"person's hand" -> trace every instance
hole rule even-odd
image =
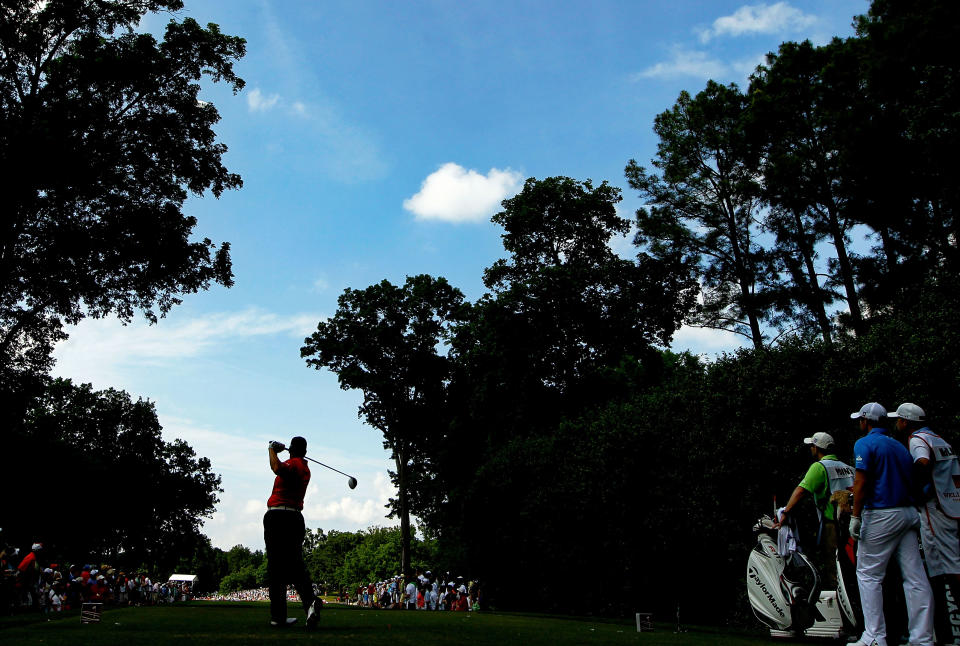
[[[280,442],[274,441],[269,442],[269,448],[271,448],[278,453],[284,451],[286,448],[284,444]]]
[[[773,529],[779,530],[783,524],[788,513],[785,510],[780,513],[778,518],[774,521],[773,525]]]
[[[851,536],[856,540],[860,540],[861,536],[861,529],[862,521],[860,517],[853,516],[850,520],[849,527],[849,531]]]

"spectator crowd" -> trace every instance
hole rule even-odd
[[[431,571],[419,572],[405,584],[403,577],[398,575],[384,580],[362,585],[352,592],[342,591],[337,595],[337,602],[368,608],[389,609],[470,611],[480,610],[481,590],[478,581],[465,581],[463,577],[451,577],[449,573],[444,576],[435,576]],[[199,600],[210,601],[269,601],[269,591],[266,587],[223,593],[217,593],[195,597]],[[287,601],[299,604],[299,595],[293,586],[287,586]]]
[[[5,548],[0,551],[0,613],[7,615],[19,612],[39,612],[53,614],[67,610],[80,608],[83,603],[92,602],[116,605],[154,605],[192,599],[190,583],[153,580],[147,572],[126,572],[107,564],[63,565],[45,562],[42,543],[35,543],[26,555],[13,548]]]
[[[395,576],[388,579],[359,586],[352,595],[341,595],[343,601],[365,607],[391,609],[420,610],[473,611],[480,609],[482,593],[480,584],[476,581],[465,581],[461,575],[455,578],[448,573],[443,576],[436,575],[429,571],[424,572],[418,571],[415,577],[404,583],[403,576]]]

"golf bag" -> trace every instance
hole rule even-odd
[[[772,518],[765,516],[753,527],[758,539],[748,558],[747,577],[748,598],[755,615],[777,637],[793,637],[802,635],[836,638],[852,633],[858,623],[859,599],[851,599],[850,583],[853,570],[846,561],[846,554],[839,555],[836,563],[838,583],[837,590],[822,590],[821,576],[814,564],[801,551],[793,551],[783,555],[779,552]],[[855,575],[851,583],[856,586]]]

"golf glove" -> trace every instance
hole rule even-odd
[[[283,452],[286,448],[284,444],[280,442],[274,441],[269,442],[269,447],[274,449],[275,452]]]
[[[862,521],[860,517],[854,517],[856,516],[850,518],[849,529],[850,534],[855,540],[860,540],[861,536],[861,527]]]

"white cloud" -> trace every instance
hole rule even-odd
[[[730,69],[726,64],[714,58],[702,51],[685,49],[678,47],[674,49],[672,60],[658,63],[642,71],[634,76],[634,80],[645,78],[652,78],[669,79],[683,77],[691,77],[702,80],[722,78],[729,73]]]
[[[226,549],[241,543],[253,549],[264,549],[262,519],[275,477],[268,467],[266,447],[268,440],[277,438],[264,435],[250,437],[234,432],[207,428],[188,419],[169,416],[160,413],[160,420],[166,442],[178,438],[185,440],[198,454],[211,460],[212,470],[221,476],[223,492],[213,516],[205,521],[203,530],[215,546]],[[303,514],[308,527],[349,531],[357,531],[374,525],[389,526],[397,524],[396,519],[387,519],[385,504],[397,494],[386,473],[389,463],[386,459],[381,462],[366,459],[342,471],[352,471],[358,480],[357,489],[350,490],[344,477],[311,463],[312,478],[306,494]],[[325,463],[338,467],[349,462],[345,456],[328,447],[311,444],[308,454],[322,456]]]
[[[671,349],[676,352],[689,351],[695,354],[703,354],[714,357],[724,352],[731,352],[749,343],[741,336],[731,332],[709,328],[704,328],[689,326],[682,326],[674,335],[671,345]]]
[[[280,99],[279,94],[273,94],[269,96],[264,95],[259,88],[254,88],[247,96],[247,101],[248,107],[251,112],[264,112],[273,109],[279,103]]]
[[[324,276],[319,276],[313,283],[312,287],[312,291],[317,293],[321,293],[326,291],[330,288],[330,284],[328,279]]]
[[[321,488],[313,477],[305,499],[304,514],[306,520],[328,527],[331,522],[351,525],[362,529],[373,525],[388,526],[398,524],[397,519],[386,519],[386,505],[390,497],[396,497],[397,491],[391,484],[385,472],[373,474],[373,483],[367,487],[372,491],[372,497],[359,497],[351,493],[337,497],[335,492],[339,491],[339,483],[325,483]],[[312,471],[315,477],[318,471],[326,471],[321,467]],[[356,492],[362,491],[358,483],[358,489],[351,491]],[[334,479],[341,477],[333,474]]]
[[[292,338],[301,338],[312,332],[321,316],[317,314],[301,314],[282,316],[251,308],[237,313],[217,313],[186,320],[161,319],[155,326],[139,320],[124,326],[117,318],[87,319],[69,330],[70,338],[56,346],[54,356],[57,362],[54,371],[56,375],[78,379],[103,387],[123,382],[116,374],[122,366],[163,365],[181,359],[197,356],[220,344],[257,337],[285,334]]]
[[[753,57],[741,59],[730,64],[732,72],[741,78],[746,79],[755,72],[758,66],[765,64],[766,58],[766,54],[760,54]]]
[[[284,28],[284,22],[277,19],[275,9],[281,6],[262,1],[260,21],[268,46],[265,50],[272,61],[271,82],[280,88],[284,97],[298,97],[288,103],[281,97],[280,104],[287,108],[288,114],[303,119],[293,128],[283,128],[278,131],[284,151],[282,162],[298,172],[323,175],[346,184],[376,180],[385,176],[389,169],[389,161],[382,149],[380,138],[375,130],[355,120],[354,112],[344,107],[334,96],[328,96],[320,89],[322,85],[310,65],[309,47],[300,42],[293,32]]]
[[[803,12],[785,2],[778,2],[772,5],[761,4],[741,6],[733,14],[717,18],[710,27],[699,32],[700,40],[705,43],[716,37],[725,36],[735,37],[752,34],[778,34],[797,31],[810,27],[818,21],[817,17]]]
[[[728,63],[720,60],[701,50],[690,50],[675,46],[672,59],[658,63],[634,75],[631,80],[635,82],[646,78],[665,79],[692,78],[703,80],[713,79],[719,82],[727,82],[731,81],[746,82],[757,66],[765,62],[765,54],[741,59]]]
[[[474,170],[468,170],[454,163],[450,162],[443,165],[423,181],[420,191],[403,202],[404,208],[414,214],[418,220],[440,220],[452,222],[478,221],[489,218],[498,210],[501,201],[516,194],[522,186],[522,174],[508,168],[504,170],[493,168],[485,176]]]

